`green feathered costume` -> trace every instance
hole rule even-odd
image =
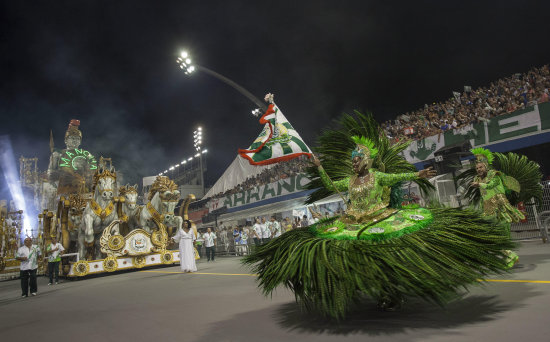
[[[486,149],[480,147],[470,150],[476,159],[471,168],[457,177],[458,181],[467,187],[467,195],[474,204],[479,203],[482,211],[485,216],[495,219],[510,232],[510,224],[525,219],[525,215],[514,206],[520,201],[526,201],[531,199],[540,202],[542,198],[541,175],[538,164],[514,153],[501,154],[492,152]],[[518,255],[512,251],[508,251],[508,263],[511,268],[519,259]],[[495,160],[496,168],[492,165]]]
[[[383,309],[397,308],[407,296],[420,297],[443,305],[471,284],[479,284],[479,280],[491,274],[498,274],[507,271],[505,251],[514,247],[505,228],[474,210],[446,208],[399,207],[398,203],[389,204],[393,193],[391,186],[407,180],[415,181],[425,190],[430,186],[400,154],[407,146],[406,142],[391,145],[371,116],[356,113],[356,117],[346,115],[340,120],[341,128],[325,131],[320,138],[317,150],[322,156],[323,167],[313,167],[308,170],[311,180],[310,186],[320,188],[307,199],[310,203],[338,191],[347,191],[349,199],[345,215],[322,220],[309,227],[292,230],[275,239],[244,259],[244,263],[252,266],[259,278],[259,285],[267,296],[278,286],[282,285],[292,290],[298,302],[308,310],[337,319],[343,318],[353,303],[358,303],[366,295],[377,300]],[[369,169],[367,174],[355,174],[352,167],[352,158],[360,170]]]

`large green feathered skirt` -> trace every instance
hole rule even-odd
[[[294,292],[297,301],[310,311],[316,311],[323,315],[339,319],[344,317],[352,303],[357,303],[366,296],[379,300],[399,301],[410,296],[419,297],[443,305],[472,284],[479,284],[480,279],[507,271],[507,250],[513,249],[516,245],[511,241],[506,227],[484,217],[475,210],[447,208],[429,209],[418,208],[414,210],[404,210],[387,222],[381,221],[350,233],[348,227],[344,228],[337,217],[321,221],[309,227],[292,230],[260,247],[252,254],[244,258],[244,263],[251,266],[258,275],[259,285],[265,295],[269,295],[277,286],[282,285]],[[390,228],[403,225],[400,230]],[[358,240],[357,233],[361,230],[361,234]]]

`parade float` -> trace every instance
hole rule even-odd
[[[80,122],[72,119],[65,134],[65,148],[60,150],[54,148],[52,136],[50,134],[50,147],[51,153],[47,171],[39,173],[36,166],[36,158],[20,158],[20,180],[27,194],[32,194],[34,205],[42,211],[38,221],[38,232],[34,237],[44,253],[53,236],[57,237],[65,249],[62,260],[60,273],[68,277],[83,277],[88,275],[160,265],[168,265],[179,261],[179,251],[169,249],[169,237],[173,229],[182,227],[183,219],[187,219],[187,209],[194,196],[190,194],[180,208],[179,215],[174,215],[175,208],[180,198],[180,194],[175,183],[167,177],[158,176],[151,187],[144,205],[138,205],[138,186],[121,185],[111,159],[102,157],[97,159],[89,152],[81,148],[82,133],[79,129]],[[11,228],[2,229],[2,238],[13,235],[12,240],[16,241],[19,234]],[[6,250],[6,256],[12,259],[17,247],[17,241],[13,248]],[[2,227],[12,224],[13,220],[7,221],[7,213],[2,218]],[[5,265],[8,258],[4,257],[0,266]],[[13,260],[13,267],[18,267],[17,262]],[[41,265],[41,270],[46,269]]]
[[[0,279],[4,278],[8,278],[19,274],[19,261],[15,260],[15,254],[19,246],[18,243],[18,236],[20,236],[23,225],[22,222],[22,216],[23,212],[20,210],[15,211],[12,204],[8,210],[7,200],[1,200],[0,205]]]

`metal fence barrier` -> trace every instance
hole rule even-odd
[[[533,200],[529,203],[525,203],[525,211],[526,221],[512,224],[511,227],[511,231],[512,239],[517,240],[538,239],[542,239],[545,243],[548,239],[548,231],[550,227],[550,181],[543,181],[543,193],[542,202],[536,206]]]

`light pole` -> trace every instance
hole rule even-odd
[[[233,81],[222,75],[214,71],[202,66],[196,64],[192,64],[192,61],[188,53],[184,51],[182,52],[180,57],[178,57],[177,62],[182,70],[183,69],[186,75],[192,74],[194,71],[199,70],[204,72],[218,79],[227,84],[233,88],[253,102],[254,102],[264,113],[267,109],[266,105],[244,88]]]
[[[204,177],[202,158],[203,151],[201,151],[202,139],[202,128],[198,126],[197,130],[195,130],[193,134],[194,142],[194,146],[197,153],[197,154],[194,156],[199,158],[200,175],[202,192],[202,198],[205,194]]]

